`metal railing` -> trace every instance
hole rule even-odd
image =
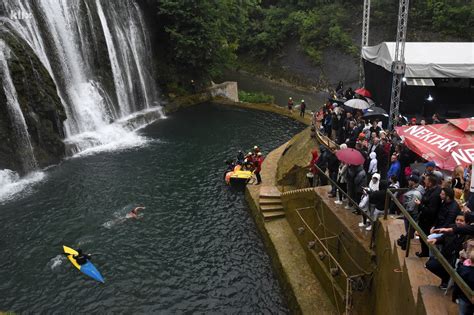
[[[427,242],[428,239],[426,235],[402,204],[401,204],[393,192],[400,191],[401,190],[395,190],[387,189],[385,204],[384,215],[384,220],[386,220],[388,215],[390,200],[395,204],[409,224],[407,234],[406,254],[405,255],[407,258],[409,255],[411,234],[413,229],[417,232],[419,236],[421,241],[425,242],[430,248],[431,252],[445,270],[450,276],[452,280],[456,283],[466,296],[470,299],[471,303],[474,303],[474,292],[459,275],[456,271],[451,265],[445,258],[442,254],[437,247]]]
[[[358,279],[360,279],[365,276],[369,276],[373,273],[363,270],[360,266],[358,266],[355,262],[351,256],[350,258],[355,264],[357,268],[363,272],[358,274],[350,275],[343,267],[338,261],[336,257],[332,254],[330,249],[324,242],[330,239],[334,239],[335,238],[339,239],[338,235],[319,237],[315,230],[312,229],[309,223],[305,220],[303,216],[300,212],[303,210],[314,209],[312,205],[311,207],[297,208],[296,212],[299,218],[304,225],[302,232],[307,229],[313,237],[313,239],[317,241],[322,250],[319,254],[312,253],[318,255],[320,260],[323,260],[328,255],[330,262],[328,263],[330,268],[332,262],[336,267],[338,276],[340,271],[345,279],[346,277],[345,297],[344,295],[345,308],[346,314],[352,314],[352,283]],[[313,240],[308,243],[308,249],[315,249],[315,244]],[[332,283],[333,286],[337,285],[334,274],[332,276],[334,283]],[[338,306],[336,301],[336,307],[338,308],[338,312],[341,313]]]
[[[376,224],[373,223],[377,222],[364,210],[359,207],[357,202],[356,202],[350,197],[346,191],[345,191],[332,179],[320,168],[316,165],[314,165],[318,172],[318,176],[321,174],[325,176],[325,177],[330,183],[336,187],[336,195],[338,190],[339,191],[347,198],[348,202],[348,204],[352,204],[357,212],[357,215],[361,215],[364,219],[365,221],[369,221],[372,227],[372,231],[370,247],[372,249],[375,244],[375,239],[374,238],[376,234],[376,228],[377,228]]]

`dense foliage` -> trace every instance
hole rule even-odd
[[[471,0],[424,0],[420,1],[410,1],[408,22],[409,30],[424,31],[429,31],[437,33],[441,35],[448,35],[468,41],[472,41],[474,32],[474,2]],[[396,21],[398,10],[398,1],[388,0],[375,0],[372,5],[372,19],[376,22],[383,23],[388,20],[392,21]]]
[[[306,54],[317,64],[321,63],[322,50],[329,46],[337,47],[351,54],[357,54],[357,49],[352,42],[346,25],[350,25],[351,13],[355,8],[346,1],[272,1],[269,5],[262,4],[254,8],[250,15],[250,23],[247,31],[242,38],[240,52],[247,52],[255,57],[262,59],[278,53],[288,41],[291,38],[299,39],[299,43]]]
[[[146,0],[140,3],[144,5],[146,10],[152,10],[154,14],[150,17],[154,21],[153,28],[155,40],[155,47],[160,55],[158,62],[159,72],[162,78],[167,78],[166,86],[175,86],[177,81],[188,82],[192,79],[199,83],[199,78],[208,78],[219,72],[225,65],[229,65],[235,60],[237,47],[242,31],[241,26],[246,25],[249,8],[258,4],[252,0],[242,0],[238,1],[232,0],[204,1],[192,0],[188,1],[174,0]]]
[[[203,80],[212,77],[226,66],[230,65],[242,54],[258,60],[265,60],[278,57],[285,45],[295,39],[298,46],[315,64],[321,63],[323,50],[327,47],[336,47],[354,56],[358,55],[359,36],[362,16],[362,1],[338,0],[206,0],[141,0],[151,18],[154,22],[155,50],[160,52],[158,70],[166,79],[168,86],[175,85],[179,82],[188,82],[192,79]],[[471,40],[474,29],[473,17],[474,5],[470,0],[421,0],[411,2],[409,17],[409,32],[428,31]],[[372,0],[371,19],[372,27],[383,27],[388,25],[395,30],[398,11],[398,1],[390,0]]]

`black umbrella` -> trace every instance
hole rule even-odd
[[[333,104],[335,103],[339,105],[337,106],[343,106],[345,101],[345,100],[334,99],[332,98],[328,98],[329,102],[331,102]]]
[[[382,108],[373,106],[365,110],[364,111],[363,117],[370,117],[381,116],[388,117],[388,115],[386,111]]]

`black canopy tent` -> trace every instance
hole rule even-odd
[[[474,43],[406,43],[405,49],[406,79],[402,87],[400,106],[400,111],[404,114],[429,117],[436,112],[443,116],[450,117],[474,115]],[[393,61],[395,43],[388,43],[384,42],[376,46],[364,47],[363,52],[363,59],[365,75],[365,88],[372,92],[373,100],[379,105],[389,112],[392,81],[391,65]]]

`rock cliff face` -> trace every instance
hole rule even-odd
[[[28,45],[5,29],[0,32],[0,41],[3,41],[8,56],[7,61],[8,67],[22,113],[25,120],[31,143],[38,166],[42,167],[57,163],[64,157],[65,147],[62,141],[64,137],[64,127],[63,123],[66,118],[65,111],[58,96],[54,82],[44,67]],[[22,157],[14,131],[17,126],[12,125],[11,112],[7,109],[8,104],[5,88],[1,88],[0,93],[0,169],[10,169],[22,173],[26,172],[21,163]],[[5,74],[0,75],[1,82],[0,86],[4,86]]]
[[[9,169],[23,174],[61,161],[65,155],[71,155],[95,147],[119,143],[138,128],[162,116],[159,93],[152,70],[152,50],[144,17],[136,0],[114,1],[96,0],[46,1],[16,0],[3,0],[0,5],[0,170]],[[154,112],[148,116],[142,113]]]

